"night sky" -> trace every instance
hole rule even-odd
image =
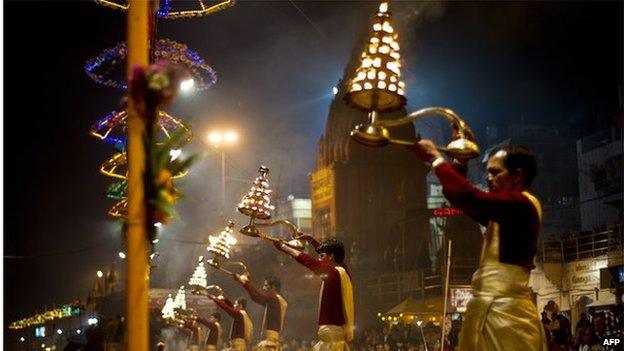
[[[104,215],[112,203],[102,195],[110,181],[98,173],[100,163],[113,154],[112,148],[87,134],[92,123],[119,107],[124,92],[96,84],[83,73],[84,62],[125,38],[125,15],[92,2],[66,1],[4,1],[4,288],[5,324],[49,307],[79,298],[85,300],[98,269],[106,270],[113,261],[121,268],[117,253],[122,243],[119,225]],[[213,127],[236,128],[241,136],[239,145],[227,151],[228,200],[231,217],[240,223],[245,219],[234,212],[235,204],[249,187],[259,163],[271,167],[271,185],[281,199],[289,195],[308,197],[307,174],[313,170],[317,141],[324,129],[333,87],[341,77],[357,39],[368,30],[378,2],[241,1],[233,7],[206,18],[160,21],[157,36],[183,42],[202,56],[219,74],[218,84],[206,92],[182,97],[167,111],[189,123],[197,135],[190,149],[203,155],[179,188],[188,195],[177,207],[182,218],[161,231],[159,268],[152,277],[152,286],[174,288],[186,279],[194,267],[188,258],[202,253],[205,247],[180,241],[200,241],[224,227],[217,214],[220,201],[220,167],[218,155],[203,142],[203,135]],[[623,47],[623,2],[432,2],[399,2],[391,5],[399,31],[407,87],[408,111],[434,105],[450,107],[464,117],[480,136],[488,125],[504,126],[522,121],[563,129],[572,128],[580,138],[612,125],[612,116],[621,110]]]

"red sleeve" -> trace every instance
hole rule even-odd
[[[320,244],[320,242],[314,238],[312,236],[310,243],[314,249],[318,248],[318,247]]]
[[[520,192],[511,192],[507,191],[495,192],[486,192],[479,189],[474,186],[462,175],[456,171],[448,163],[443,163],[434,170],[442,185],[444,195],[453,205],[458,207],[468,215],[483,225],[486,225],[489,220],[498,221],[510,217],[519,210],[522,210],[526,203],[525,198]]]
[[[302,251],[296,258],[298,262],[305,266],[317,275],[326,274],[330,271],[333,267],[328,266],[323,264],[318,260],[311,257]]]
[[[249,294],[252,300],[260,304],[265,305],[271,300],[272,296],[270,293],[264,293],[255,288],[249,281],[248,281],[243,284],[243,286],[245,289]]]
[[[229,300],[225,299],[218,299],[218,298],[213,300],[215,303],[229,315],[232,317],[236,317],[239,313],[238,309],[235,309]]]

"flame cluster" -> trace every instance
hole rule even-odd
[[[345,97],[347,103],[357,108],[367,111],[375,110],[380,111],[390,111],[402,107],[405,103],[405,84],[401,79],[401,57],[399,51],[398,35],[393,27],[392,16],[388,9],[388,2],[382,2],[373,20],[373,30],[370,35],[364,50],[361,55],[361,62],[355,73],[355,77],[351,80],[348,93]]]

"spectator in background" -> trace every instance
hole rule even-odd
[[[549,328],[551,336],[549,345],[550,351],[567,351],[571,334],[571,323],[565,316],[560,313],[558,305],[554,301],[550,300],[544,308],[545,312],[547,312],[550,322]]]
[[[575,333],[578,334],[579,329],[583,328],[587,328],[590,327],[591,323],[586,313],[584,313],[584,312],[580,314],[580,318],[578,322],[577,323],[575,330]]]
[[[573,350],[578,351],[591,351],[592,347],[599,344],[598,343],[594,335],[594,330],[590,327],[586,328],[580,328],[578,336],[577,334],[576,340],[573,344]]]

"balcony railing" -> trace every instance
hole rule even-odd
[[[549,263],[554,263],[567,262],[603,256],[613,253],[621,255],[623,247],[623,228],[622,223],[615,224],[601,227],[589,232],[583,232],[576,235],[572,235],[559,239],[540,241],[538,251],[537,259],[542,262]]]
[[[410,296],[420,299],[442,296],[443,292],[444,276],[447,267],[442,266],[439,272],[431,269],[425,269],[375,275],[362,279],[362,286],[365,292],[364,297],[365,303],[377,306],[384,306],[388,304],[396,304]],[[473,272],[477,269],[478,258],[468,259],[453,258],[450,273],[449,285],[469,285]]]

